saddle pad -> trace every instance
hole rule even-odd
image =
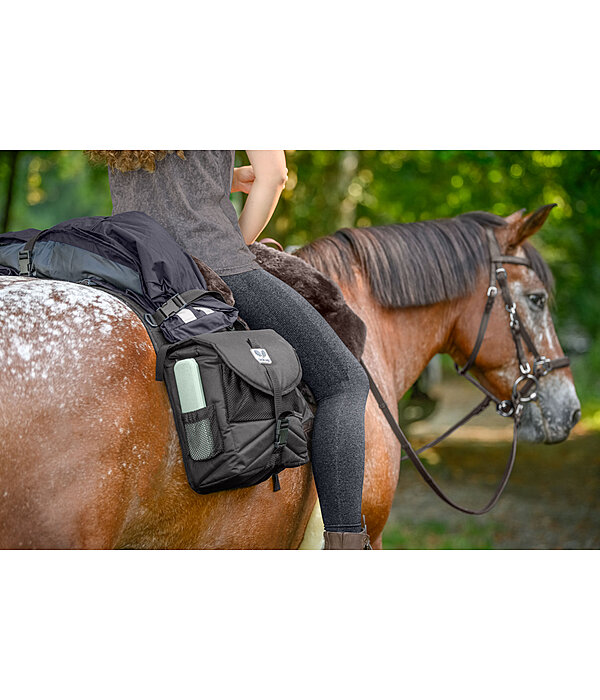
[[[340,288],[333,280],[296,255],[278,250],[257,241],[249,246],[262,268],[280,279],[300,293],[325,319],[356,358],[360,360],[364,351],[367,331],[365,323],[347,304]],[[230,289],[219,275],[201,261],[192,256],[199,267],[209,289],[221,293],[226,303],[234,305],[234,298]]]

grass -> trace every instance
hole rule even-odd
[[[474,550],[494,548],[494,538],[501,527],[496,523],[484,523],[470,522],[454,527],[440,521],[431,520],[420,523],[402,522],[395,522],[388,525],[383,534],[383,549],[443,549],[450,550],[465,549]]]

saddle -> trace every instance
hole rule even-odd
[[[364,350],[367,332],[365,323],[347,304],[338,284],[295,254],[277,250],[257,241],[249,246],[261,267],[293,288],[305,298],[325,319],[359,362]],[[234,306],[235,300],[232,291],[220,276],[206,264],[197,258],[191,256],[198,266],[206,281],[207,289],[221,293],[225,302]]]

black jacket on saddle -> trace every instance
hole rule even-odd
[[[0,275],[24,275],[82,283],[121,293],[137,302],[147,313],[145,320],[149,325],[159,326],[166,339],[172,342],[231,326],[238,316],[237,309],[223,301],[219,292],[207,290],[206,283],[197,265],[160,224],[143,212],[127,212],[111,216],[84,217],[68,220],[45,230],[30,229],[0,235]]]

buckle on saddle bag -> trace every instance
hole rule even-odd
[[[18,258],[20,274],[22,276],[27,276],[31,274],[32,265],[31,262],[31,251],[27,250],[22,250],[18,252]]]
[[[289,421],[289,417],[287,415],[282,418],[277,419],[276,428],[275,446],[278,448],[284,446],[287,442]]]
[[[182,308],[186,306],[186,302],[179,293],[172,297],[166,302],[153,314],[151,316],[155,323],[159,325],[167,319],[175,314]]]

